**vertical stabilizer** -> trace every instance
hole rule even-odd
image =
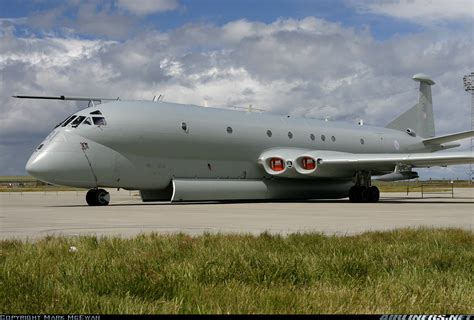
[[[414,81],[420,82],[419,95],[419,99],[418,103],[390,123],[385,127],[389,128],[404,131],[408,129],[415,132],[418,136],[426,138],[435,136],[435,132],[432,99],[431,90],[431,86],[436,83],[424,74],[417,74],[412,77]]]

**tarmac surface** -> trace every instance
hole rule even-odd
[[[380,203],[351,203],[347,200],[309,201],[305,202],[237,203],[142,203],[137,192],[121,191],[111,191],[111,204],[106,207],[88,207],[85,202],[85,192],[48,192],[0,193],[0,239],[26,239],[33,240],[49,235],[112,235],[128,237],[143,233],[155,232],[160,233],[175,233],[182,232],[194,235],[205,233],[245,233],[258,234],[265,231],[272,233],[285,234],[296,232],[321,232],[327,234],[351,234],[377,230],[387,230],[405,227],[455,227],[474,231],[474,188],[466,189],[454,189],[454,199],[449,193],[422,198],[420,193],[410,193],[409,197],[404,193],[383,193]]]

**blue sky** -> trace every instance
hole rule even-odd
[[[418,101],[417,85],[410,78],[421,71],[434,77],[433,95],[437,135],[470,129],[470,100],[462,86],[462,76],[474,70],[474,1],[470,0],[253,0],[29,0],[5,1],[0,1],[0,175],[25,175],[24,166],[35,146],[66,116],[84,107],[80,104],[68,103],[25,102],[9,98],[13,94],[105,96],[150,100],[154,95],[164,94],[167,101],[222,107],[251,105],[275,113],[314,118],[355,122],[362,118],[366,124],[383,126]],[[424,177],[466,178],[466,166],[425,170]],[[461,150],[469,150],[469,141],[463,139]]]
[[[396,35],[419,32],[423,30],[422,26],[407,20],[360,11],[348,1],[344,0],[261,0],[257,1],[253,0],[226,1],[218,0],[181,0],[176,10],[170,10],[162,12],[153,12],[148,15],[144,15],[135,21],[134,28],[135,32],[148,29],[157,29],[163,31],[167,31],[189,23],[209,23],[222,25],[234,20],[243,19],[270,23],[279,18],[289,18],[300,19],[311,16],[338,23],[344,26],[360,29],[369,29],[371,34],[378,40],[384,40]],[[61,7],[65,9],[62,18],[73,20],[77,19],[76,6],[67,4],[67,1],[56,0],[48,1],[33,1],[20,0],[16,1],[0,1],[0,14],[2,18],[22,18],[45,13]],[[104,1],[94,2],[96,11],[107,11],[110,15],[121,10],[115,1]],[[24,25],[17,30],[20,34],[26,30],[41,36],[37,29]],[[90,33],[78,33],[78,37],[89,38],[95,38],[98,36]],[[56,29],[61,26],[59,22],[52,29]],[[128,16],[134,15],[128,12],[121,12]]]

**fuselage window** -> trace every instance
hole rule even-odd
[[[332,136],[331,138],[332,142],[335,142],[336,140],[335,136]]]
[[[100,110],[97,110],[92,112],[89,114],[96,115],[102,115],[102,114]]]
[[[72,116],[61,125],[63,127],[65,127],[66,126],[78,116],[74,115]]]
[[[272,131],[271,130],[267,130],[267,132],[266,132],[268,137],[272,137]]]
[[[230,126],[228,127],[227,128],[227,132],[228,134],[232,134],[233,130]]]
[[[321,135],[321,140],[323,141],[327,140],[326,139],[325,135]]]
[[[37,148],[37,150],[39,150],[43,148],[44,144],[40,144]]]
[[[92,122],[90,117],[89,117],[87,119],[86,117],[86,121],[85,119],[83,123],[85,125],[92,125]]]
[[[94,125],[100,126],[105,125],[107,124],[105,120],[105,118],[101,117],[92,117]]]
[[[363,146],[365,142],[363,138],[361,138],[360,141],[360,142]]]
[[[313,142],[315,139],[315,135],[314,134],[310,134],[310,138]]]
[[[73,121],[71,125],[72,125],[72,127],[76,128],[86,117],[84,116],[80,116],[78,117]]]
[[[292,132],[288,132],[288,136],[290,140],[291,138],[292,140],[293,136]]]
[[[182,122],[181,125],[182,130],[186,132],[187,132],[187,128],[188,130],[187,125],[185,122]]]

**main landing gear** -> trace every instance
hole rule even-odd
[[[109,204],[110,200],[110,195],[106,190],[102,189],[91,189],[87,192],[86,197],[86,201],[89,206],[106,206]]]
[[[361,172],[356,174],[355,181],[356,179],[356,184],[349,189],[349,200],[354,203],[365,202],[370,202],[374,203],[379,201],[380,193],[379,189],[375,186],[371,186],[371,178],[370,173],[365,172]]]

